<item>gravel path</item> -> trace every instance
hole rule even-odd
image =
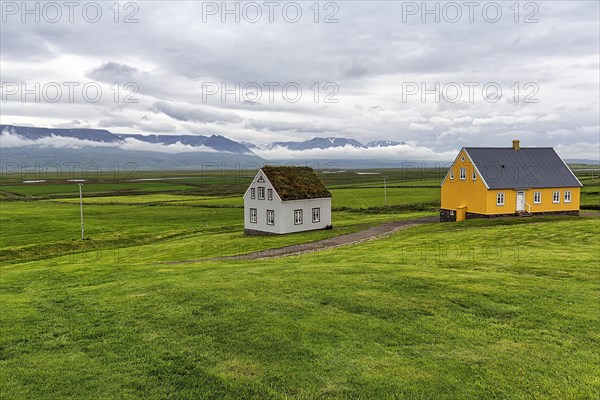
[[[370,228],[350,234],[341,235],[313,242],[305,243],[283,247],[264,250],[240,255],[206,259],[173,261],[164,264],[176,264],[220,260],[250,260],[289,256],[302,254],[355,244],[387,236],[398,231],[412,226],[429,223],[439,222],[439,217],[426,217],[417,219],[386,223]]]

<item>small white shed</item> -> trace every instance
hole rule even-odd
[[[244,195],[244,226],[246,235],[268,235],[283,234],[313,230],[331,228],[331,194],[311,167],[266,166],[260,169]]]

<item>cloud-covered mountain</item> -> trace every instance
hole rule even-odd
[[[364,144],[354,139],[348,138],[328,137],[324,138],[320,137],[316,137],[309,140],[300,142],[296,141],[282,142],[274,142],[262,147],[263,149],[272,150],[276,148],[282,148],[293,151],[299,151],[319,149],[348,148],[362,149],[384,147],[389,147],[407,144],[403,142],[384,140],[374,140]],[[262,148],[259,146],[254,146],[254,148]]]
[[[198,135],[166,135],[118,134],[102,129],[62,129],[27,127],[8,125],[0,125],[0,131],[2,135],[2,147],[23,147],[30,146],[64,148],[99,147],[114,147],[129,150],[152,151],[171,153],[198,152],[214,152],[247,155],[253,155],[252,151],[242,144],[219,135],[206,136]]]
[[[248,142],[237,142],[220,135],[205,136],[201,135],[163,135],[121,134],[102,129],[62,129],[0,125],[0,131],[2,135],[2,147],[7,148],[35,146],[39,147],[60,148],[107,147],[120,148],[124,150],[153,151],[167,153],[205,152],[215,152],[248,155],[254,155],[253,151],[268,151],[276,149],[282,149],[297,152],[316,150],[337,149],[365,149],[406,145],[402,142],[379,140],[371,141],[364,145],[357,140],[350,138],[324,137],[317,137],[304,141],[274,142],[261,146]]]
[[[364,148],[366,147],[356,140],[352,139],[331,137],[325,138],[316,137],[302,142],[291,141],[287,142],[274,142],[264,147],[270,150],[276,148],[285,148],[289,150],[298,151],[317,149],[324,149],[344,147],[348,146],[356,148]]]
[[[396,146],[401,145],[405,145],[406,143],[405,142],[401,142],[385,140],[372,140],[374,141],[369,141],[366,145],[367,148],[386,147]]]
[[[26,127],[7,125],[0,125],[0,143],[2,163],[8,172],[34,168],[35,164],[44,169],[45,164],[64,169],[70,165],[89,166],[93,169],[112,170],[117,166],[134,165],[136,170],[201,169],[217,166],[233,168],[236,164],[258,166],[263,164],[264,160],[249,150],[246,146],[221,136],[164,135],[117,134],[101,129],[61,129]]]

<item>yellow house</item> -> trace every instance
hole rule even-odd
[[[468,147],[462,148],[441,184],[441,201],[440,218],[441,222],[458,221],[473,218],[507,216],[524,216],[552,214],[579,215],[580,189],[582,185],[567,165],[552,148],[520,148],[520,140],[513,140],[513,146],[505,148],[484,148]]]

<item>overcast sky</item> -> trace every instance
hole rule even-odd
[[[34,3],[27,5],[33,12],[27,15],[19,2],[2,2],[1,40],[2,123],[28,126],[104,128],[116,133],[219,134],[235,140],[263,144],[275,141],[305,140],[314,137],[350,137],[363,142],[379,139],[407,142],[415,157],[447,156],[463,146],[509,146],[512,138],[520,138],[524,146],[554,146],[564,158],[599,158],[599,38],[599,1],[554,1],[520,2],[516,9],[512,2],[480,2],[471,9],[463,3],[428,3],[430,14],[423,14],[422,2],[319,2],[280,2],[272,7],[263,3],[228,2],[231,13],[223,15],[222,2],[123,2],[115,8],[112,2],[101,3],[102,16],[96,17],[96,7],[85,1],[70,10],[60,1],[58,9]],[[31,92],[24,98],[23,86],[39,95],[38,103]],[[126,99],[128,85],[138,91]],[[439,100],[432,89],[438,85],[441,93]],[[69,86],[75,83],[73,97],[69,99]],[[95,97],[96,83],[103,91]],[[84,84],[88,88],[87,99],[82,92]],[[57,85],[63,91],[59,97],[55,92]],[[115,82],[121,87],[116,99]],[[224,88],[230,91],[222,98]]]

